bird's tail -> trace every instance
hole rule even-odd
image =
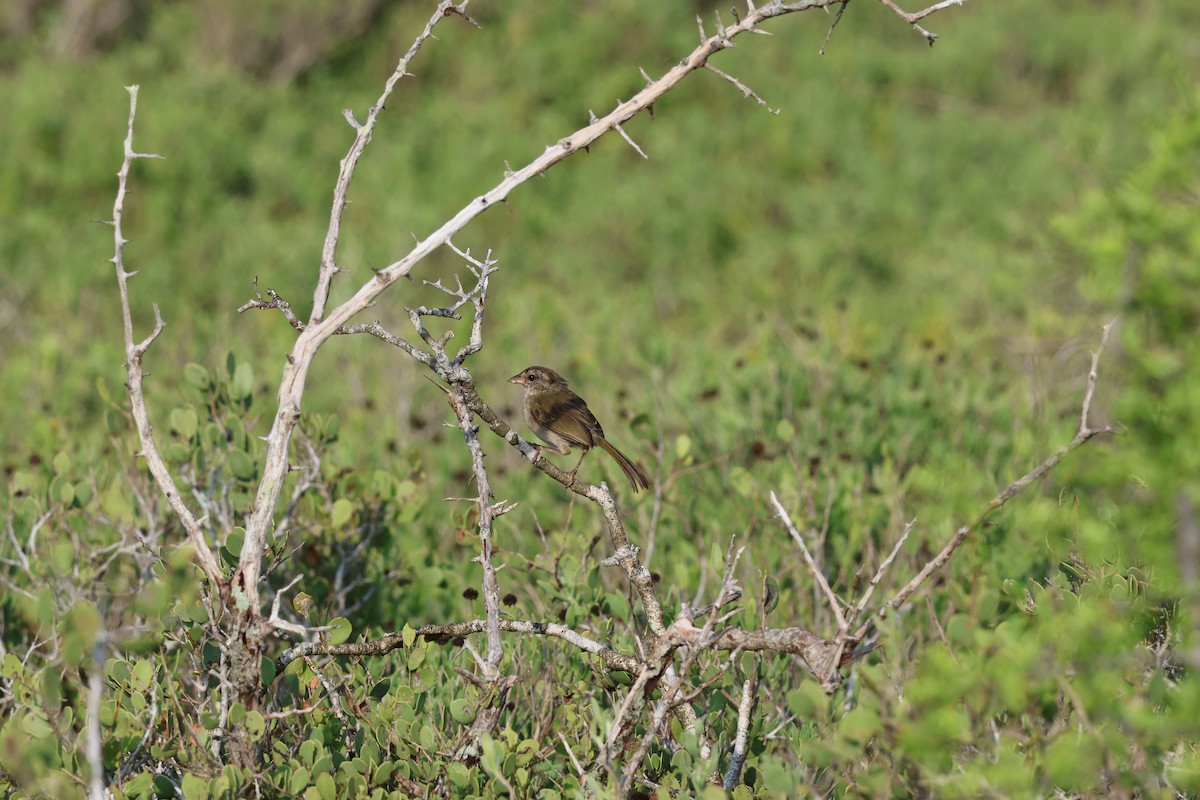
[[[650,489],[649,479],[639,466],[633,462],[605,439],[597,436],[598,445],[610,454],[630,481],[633,489],[636,493],[640,489]]]

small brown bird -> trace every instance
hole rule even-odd
[[[649,479],[638,466],[606,440],[603,429],[584,401],[568,387],[567,381],[551,369],[540,366],[530,366],[508,380],[525,387],[523,406],[524,417],[531,430],[548,445],[538,447],[562,455],[570,454],[572,446],[582,450],[579,461],[569,474],[573,480],[589,448],[599,446],[610,454],[630,481],[634,491],[650,487]]]

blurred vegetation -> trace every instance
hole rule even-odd
[[[487,400],[515,422],[518,392],[502,380],[529,363],[548,363],[571,378],[618,445],[660,472],[663,498],[621,498],[669,608],[717,581],[729,534],[741,536],[745,587],[771,574],[782,590],[772,623],[831,631],[827,612],[764,501],[774,488],[805,529],[827,529],[820,555],[834,589],[852,595],[914,516],[914,535],[887,580],[901,583],[984,501],[1071,436],[1098,325],[1120,317],[1094,411],[1127,427],[1122,437],[1086,448],[967,543],[936,584],[885,625],[880,646],[831,700],[789,660],[743,658],[718,685],[734,697],[744,676],[762,676],[743,795],[1194,797],[1200,792],[1199,587],[1185,539],[1200,489],[1196,337],[1200,316],[1200,7],[1191,0],[1121,3],[971,3],[930,18],[934,49],[880,5],[851,4],[821,57],[829,16],[790,16],[717,60],[782,112],[770,116],[711,73],[698,74],[627,128],[651,159],[613,138],[525,186],[456,241],[498,257],[483,351],[471,365]],[[340,109],[364,114],[432,4],[267,3],[248,15],[232,2],[16,2],[0,24],[0,336],[0,464],[7,482],[1,568],[0,787],[6,797],[83,797],[87,679],[98,653],[106,680],[101,716],[107,777],[122,796],[234,797],[251,778],[213,756],[213,642],[178,530],[144,474],[124,410],[122,348],[108,219],[128,107],[122,84],[142,84],[135,146],[167,158],[136,163],[125,223],[139,337],[158,303],[169,326],[148,355],[148,393],[160,443],[232,562],[291,329],[275,313],[236,314],[257,276],[306,316],[338,162],[352,139]],[[352,186],[333,297],[344,297],[482,190],[642,84],[637,67],[659,75],[694,44],[697,3],[477,3],[470,7],[484,29],[444,24],[392,98]],[[311,476],[269,579],[277,588],[303,572],[308,625],[348,619],[355,637],[482,615],[469,511],[440,497],[470,496],[466,452],[444,428],[444,400],[415,364],[371,339],[333,340],[315,362],[303,426]],[[507,638],[519,684],[501,734],[475,769],[446,764],[447,744],[479,699],[453,670],[470,662],[459,650],[416,642],[399,657],[326,663],[360,729],[357,756],[348,759],[323,689],[302,661],[271,683],[271,710],[316,707],[305,715],[230,719],[262,732],[264,796],[399,797],[442,776],[454,795],[574,796],[580,789],[559,733],[582,760],[594,754],[623,688],[565,646]],[[598,520],[495,441],[485,441],[498,496],[523,503],[498,529],[513,616],[565,622],[632,653],[625,581],[596,565],[607,554]],[[696,710],[718,744],[711,764],[684,733],[646,762],[651,781],[697,795],[733,736],[727,700],[719,693]],[[419,282],[453,273],[457,261],[441,253],[383,298],[371,314],[402,333],[405,306],[441,300]],[[613,466],[594,456],[584,474],[620,483]],[[751,601],[740,624],[759,624]]]

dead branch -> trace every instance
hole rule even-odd
[[[1087,380],[1087,386],[1082,403],[1079,427],[1074,438],[1029,472],[1009,484],[985,505],[973,521],[960,527],[933,558],[903,587],[884,603],[877,613],[879,618],[900,607],[937,571],[948,562],[953,554],[972,531],[976,529],[989,517],[1058,466],[1065,457],[1101,434],[1115,434],[1119,429],[1113,426],[1092,427],[1089,420],[1090,408],[1097,384],[1099,360],[1116,319],[1102,327],[1101,341],[1093,354]],[[860,639],[867,635],[873,621],[867,621],[855,634],[854,639]]]
[[[142,360],[146,352],[161,333],[165,326],[157,305],[154,305],[155,325],[151,333],[141,342],[135,342],[128,290],[128,280],[137,273],[126,272],[123,263],[123,250],[127,242],[122,233],[124,203],[127,192],[129,172],[133,161],[140,158],[162,158],[158,155],[137,153],[132,147],[139,85],[126,86],[130,96],[130,109],[124,146],[124,158],[118,176],[118,188],[114,204],[112,220],[108,221],[114,231],[115,252],[111,260],[115,268],[119,291],[125,343],[125,367],[128,378],[126,386],[143,457],[151,473],[174,513],[179,519],[195,552],[195,556],[214,591],[223,592],[225,587],[221,569],[207,541],[200,522],[184,502],[177,486],[157,448],[144,397]]]

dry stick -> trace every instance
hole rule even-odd
[[[839,629],[846,627],[846,620],[841,608],[842,602],[831,589],[823,573],[817,566],[802,536],[795,526],[773,490],[770,493],[770,501],[786,528],[798,545],[806,562],[826,597],[835,617]]]
[[[155,327],[144,340],[135,344],[127,283],[136,272],[126,272],[123,263],[123,248],[127,242],[122,233],[123,206],[127,191],[129,173],[133,160],[141,158],[162,158],[158,155],[136,153],[133,148],[133,135],[139,85],[126,86],[130,96],[130,107],[126,136],[124,140],[124,158],[118,176],[118,189],[114,203],[112,220],[105,222],[114,228],[115,253],[110,262],[114,264],[119,289],[125,344],[125,367],[128,377],[126,385],[141,447],[140,455],[145,458],[151,473],[174,513],[179,518],[195,551],[195,556],[214,590],[220,593],[224,588],[222,573],[216,558],[207,543],[200,522],[184,502],[178,489],[156,446],[144,398],[142,361],[146,352],[165,327],[158,306],[154,305]]]
[[[103,685],[103,667],[106,636],[100,635],[93,649],[93,661],[88,680],[87,725],[87,737],[85,751],[89,767],[88,800],[103,800],[106,796],[102,750],[100,716]]]
[[[772,2],[751,10],[733,26],[722,27],[718,35],[702,39],[698,46],[656,81],[651,81],[631,98],[618,104],[610,113],[568,135],[519,170],[506,170],[503,180],[471,202],[414,247],[407,255],[379,270],[352,297],[322,317],[331,277],[339,270],[332,260],[324,262],[314,301],[314,316],[294,343],[281,377],[277,409],[267,442],[266,455],[254,509],[246,525],[246,533],[237,573],[251,607],[257,608],[260,565],[270,525],[288,467],[289,440],[298,421],[308,371],[317,350],[391,284],[409,274],[415,266],[490,207],[506,202],[513,190],[600,139],[657,102],[689,74],[704,67],[712,56],[734,45],[732,40],[740,34],[759,32],[759,24],[776,17],[833,5],[842,0],[804,0],[792,3]],[[349,155],[342,163],[331,221],[340,225],[341,210],[345,205],[345,195],[358,157],[368,140],[359,133]],[[406,74],[407,61],[431,34],[434,25],[447,15],[464,12],[465,6],[443,1],[392,77],[396,79]],[[336,251],[337,233],[332,224],[325,247]],[[651,619],[652,630],[662,622]],[[607,519],[611,510],[603,505]]]
[[[311,658],[306,656],[304,661],[318,679],[324,689],[329,699],[331,708],[336,718],[341,722],[343,731],[343,743],[350,757],[355,756],[355,734],[359,726],[356,718],[351,726],[349,715],[345,712],[337,695],[337,691],[332,684],[324,675]]]
[[[638,746],[621,771],[618,795],[630,785],[662,728],[668,714],[678,709],[689,709],[694,727],[694,712],[691,708],[689,696],[676,699],[689,672],[702,652],[711,648],[716,637],[713,632],[725,597],[737,590],[734,572],[745,546],[734,551],[735,538],[731,537],[727,552],[721,587],[714,607],[701,629],[697,629],[686,616],[678,618],[665,633],[655,639],[653,657],[648,662],[648,667],[656,675],[662,674],[669,682],[654,706],[650,725],[644,732]],[[606,759],[611,759],[613,752],[623,752],[636,720],[640,716],[647,697],[636,683],[626,698],[634,697],[633,708],[636,713],[627,726],[623,724],[623,716],[628,711],[623,703],[622,712],[614,721],[604,749]],[[675,648],[686,644],[691,646],[675,677],[670,661]]]
[[[970,533],[993,513],[1005,506],[1007,502],[1028,488],[1056,467],[1066,456],[1098,435],[1105,433],[1117,433],[1118,429],[1112,426],[1093,428],[1089,422],[1090,406],[1096,389],[1099,359],[1106,345],[1110,332],[1116,319],[1103,326],[1100,344],[1092,356],[1085,394],[1082,404],[1079,428],[1073,439],[1028,473],[1009,484],[983,507],[974,521],[959,528],[947,542],[940,552],[933,558],[902,588],[879,609],[877,615],[881,620],[889,612],[902,606],[914,592],[924,584],[930,576],[945,564]],[[866,635],[874,621],[868,620],[855,633],[853,638],[857,640]]]
[[[824,55],[835,29],[842,18],[849,0],[842,0],[841,4],[833,21],[831,24],[824,41],[819,51],[819,55]]]
[[[614,650],[606,644],[591,639],[562,624],[502,618],[499,622],[500,631],[547,636],[560,639],[583,651],[597,656],[608,670],[630,673],[637,672],[642,665],[638,660]],[[403,646],[403,632],[394,632],[372,641],[330,645],[314,642],[298,644],[281,654],[276,661],[276,674],[281,675],[286,667],[297,658],[313,655],[381,656]],[[469,621],[421,626],[413,630],[413,636],[422,636],[428,641],[441,644],[455,642],[469,635],[485,632],[488,624],[486,618]]]
[[[817,672],[818,681],[827,693],[835,691],[839,683],[835,677],[850,637],[850,630],[862,615],[870,599],[885,573],[894,561],[910,534],[916,519],[905,524],[902,534],[886,558],[882,561],[859,600],[851,609],[843,624],[838,630],[833,641],[832,651],[825,664]]]
[[[748,733],[753,702],[752,681],[748,678],[743,682],[741,702],[739,706],[735,740],[727,772],[724,779],[723,788],[727,791],[731,791],[737,786],[746,757]]]
[[[920,11],[911,13],[906,12],[890,0],[879,0],[886,6],[907,22],[928,41],[931,47],[939,36],[927,30],[916,23],[921,19],[952,6],[961,6],[965,0],[943,0]]]

